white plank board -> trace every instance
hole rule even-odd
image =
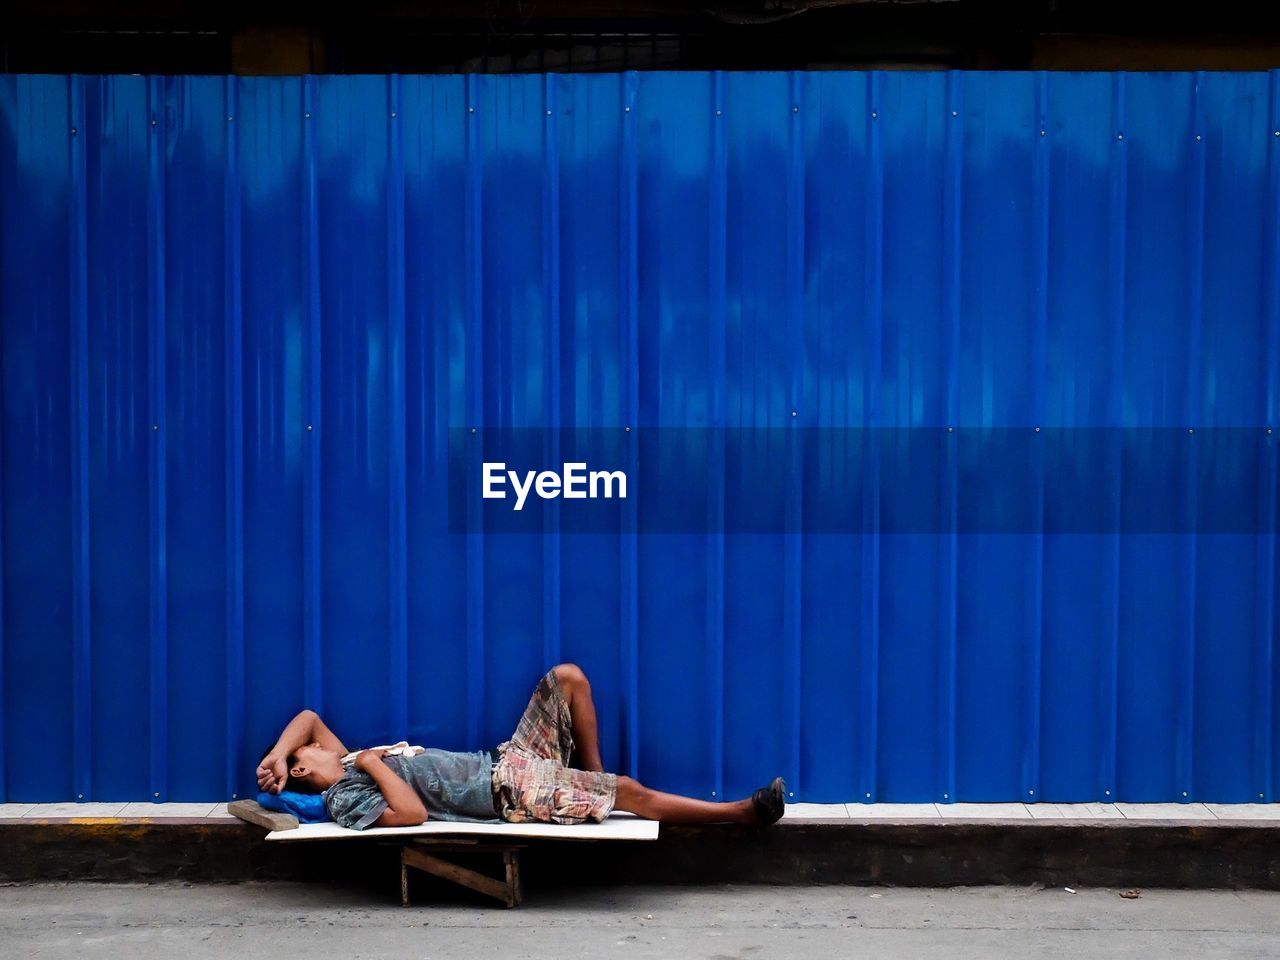
[[[361,831],[344,828],[334,823],[302,824],[296,829],[269,832],[266,839],[270,841],[343,840],[367,838],[383,839],[415,837],[488,837],[496,840],[527,839],[553,839],[591,841],[636,841],[657,840],[660,823],[627,815],[614,815],[602,822],[571,825],[536,823],[478,823],[430,821],[416,827],[371,828]]]

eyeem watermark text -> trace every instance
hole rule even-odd
[[[536,492],[541,499],[553,499],[560,497],[567,499],[625,499],[627,495],[627,477],[623,471],[588,471],[586,462],[564,462],[562,472],[528,470],[522,475],[516,470],[507,470],[506,462],[483,462],[483,499],[506,499],[508,495],[506,487],[509,482],[515,496],[514,511],[522,511],[530,491]]]

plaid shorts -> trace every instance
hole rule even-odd
[[[497,748],[498,756],[493,772],[493,785],[500,816],[508,822],[540,821],[567,824],[604,820],[612,810],[616,799],[617,778],[614,774],[573,769],[567,766],[573,751],[570,711],[553,673],[548,672],[539,682],[512,738]]]

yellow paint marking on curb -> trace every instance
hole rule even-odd
[[[190,818],[174,817],[132,816],[125,817],[116,816],[112,817],[42,817],[0,818],[0,822],[10,824],[63,825],[102,826],[128,826],[169,824],[188,825],[195,823],[204,823],[215,818],[188,817]],[[218,818],[218,822],[226,822],[229,818]]]

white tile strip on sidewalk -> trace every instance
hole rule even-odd
[[[1106,820],[1227,822],[1280,821],[1280,803],[1207,804],[1203,803],[1035,803],[847,803],[789,803],[783,820],[790,822],[833,820],[857,822],[884,821],[1049,821],[1053,822]],[[137,819],[196,819],[231,820],[225,802],[155,803],[144,802],[118,802],[0,803],[0,820],[25,820],[104,818]]]
[[[214,803],[163,803],[135,802],[127,804],[120,816],[130,818],[207,818],[214,812],[214,808],[222,805]]]
[[[1255,803],[1225,804],[1209,803],[1205,805],[1218,820],[1238,820],[1242,819],[1263,820],[1280,820],[1280,803]]]
[[[816,803],[788,803],[785,809],[784,820],[809,820],[848,819],[845,803],[838,803],[820,804]]]
[[[936,805],[931,803],[854,803],[845,804],[849,817],[855,820],[904,820],[923,819],[934,820],[939,819]]]
[[[1201,803],[1059,803],[1045,802],[1033,804],[1009,803],[864,803],[852,802],[844,805],[845,814],[840,814],[838,804],[797,803],[788,805],[784,820],[849,819],[855,821],[913,820],[978,820],[989,821],[1022,820],[1080,821],[1113,820],[1158,821],[1233,821],[1280,820],[1280,803],[1205,804]]]
[[[1160,803],[1136,804],[1122,802],[1115,805],[1128,820],[1213,820],[1219,819],[1202,803]]]
[[[28,810],[22,814],[22,819],[107,818],[119,817],[127,804],[123,802],[58,802],[32,804]]]
[[[1026,805],[1033,818],[1040,820],[1080,820],[1125,819],[1124,815],[1114,804],[1102,803],[1062,803],[1044,802]]]
[[[936,804],[940,817],[945,820],[957,819],[990,821],[1012,819],[1031,820],[1032,816],[1023,803],[976,803],[956,802],[948,804]]]

